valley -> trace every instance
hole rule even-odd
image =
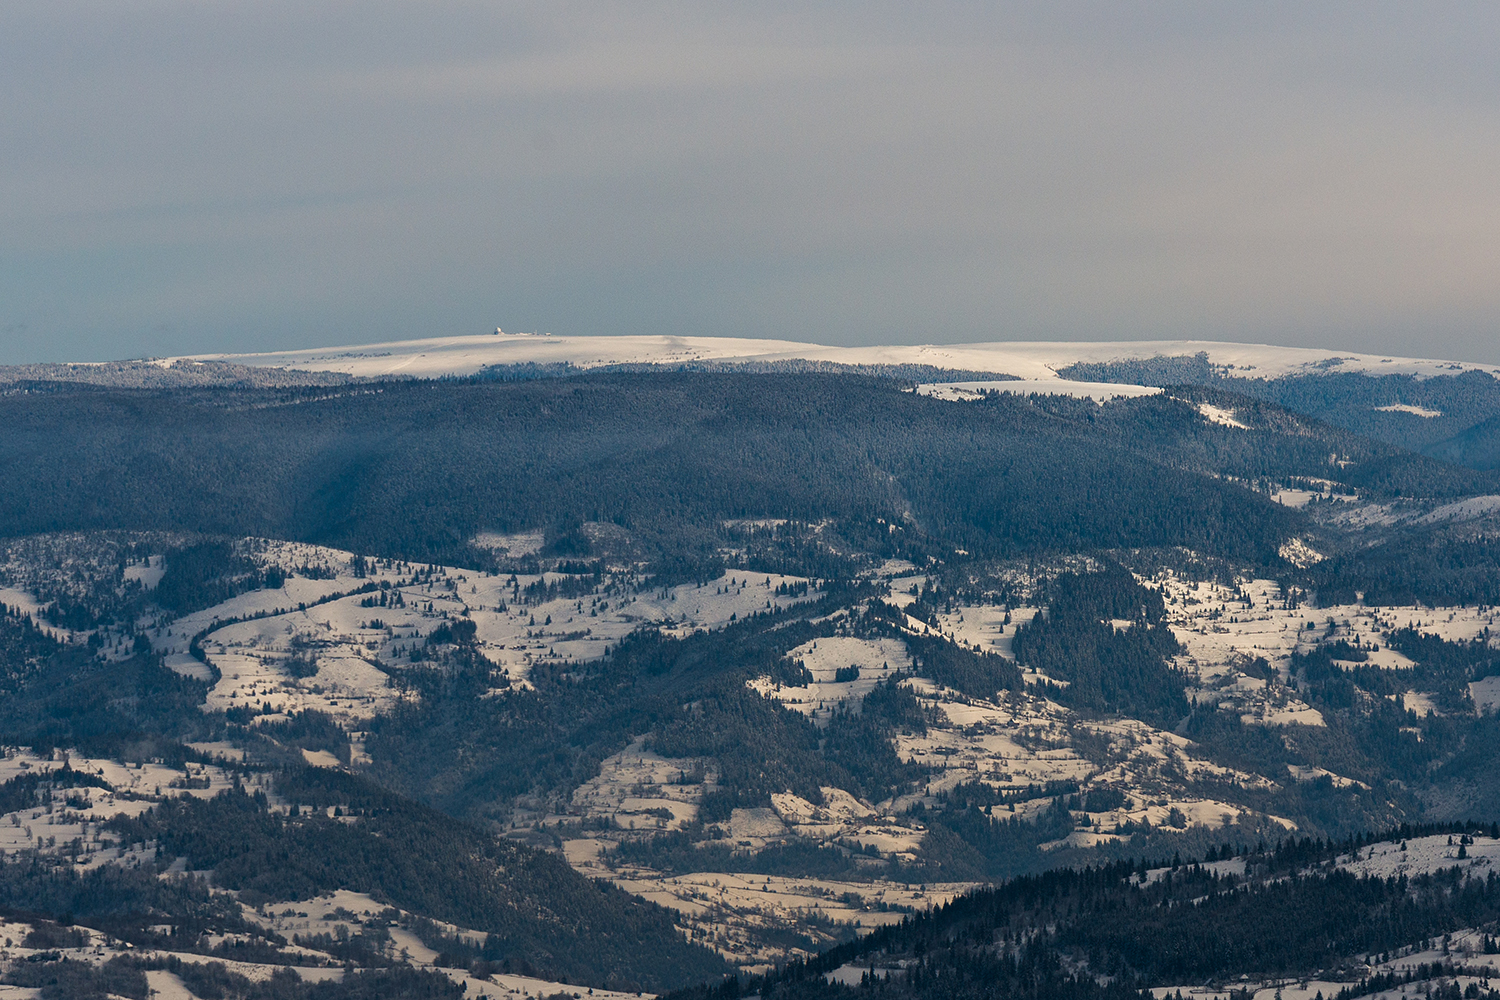
[[[87,389],[100,434],[124,443],[107,474],[91,445],[71,468],[52,433],[70,391],[0,397],[26,429],[0,452],[15,510],[1,544],[0,893],[12,970],[40,968],[206,998],[216,975],[246,996],[692,994],[729,974],[793,996],[811,968],[824,986],[890,981],[916,996],[933,962],[909,937],[1055,872],[1116,879],[1096,892],[1128,910],[1159,891],[1269,893],[1283,875],[1315,897],[1335,871],[1374,882],[1456,879],[1453,900],[1491,880],[1500,697],[1500,506],[1492,477],[1318,422],[1218,383],[1159,389],[1085,352],[1068,364],[1105,366],[927,394],[882,374],[616,370],[515,381],[375,382],[372,388]],[[1487,985],[1488,898],[1462,906],[1426,900],[1447,942],[1434,953],[1430,935],[1276,969],[1199,964],[1189,979],[1134,945],[1020,917],[963,961],[1036,960],[1083,992],[1129,981],[1157,996],[1335,996],[1359,983]],[[77,474],[100,477],[107,502],[81,508],[66,492]],[[178,436],[235,468],[219,491]],[[1261,362],[1246,378],[1313,378]],[[929,355],[846,363],[930,366]],[[365,458],[329,463],[355,434]],[[1391,418],[1436,419],[1381,403]]]

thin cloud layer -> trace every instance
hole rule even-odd
[[[0,362],[276,349],[511,329],[566,333],[767,336],[842,344],[1020,339],[1235,339],[1500,361],[1500,224],[1500,89],[1491,59],[1500,15],[1487,6],[1445,8],[1443,21],[1393,4],[1208,10],[1199,5],[820,6],[155,3],[0,7]]]

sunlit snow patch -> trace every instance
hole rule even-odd
[[[1500,496],[1488,495],[1469,498],[1439,507],[1423,517],[1418,518],[1416,523],[1425,524],[1448,520],[1460,520],[1476,518],[1500,511]]]
[[[510,534],[504,534],[489,532],[480,532],[470,541],[475,547],[494,551],[511,558],[519,558],[539,552],[544,545],[544,536],[541,531]]]
[[[139,581],[145,590],[153,590],[158,584],[166,569],[164,557],[160,555],[148,556],[144,563],[133,563],[125,567],[123,571],[123,578],[128,581]]]
[[[1338,867],[1358,875],[1385,878],[1403,876],[1412,877],[1455,868],[1486,873],[1500,861],[1500,842],[1486,836],[1475,836],[1473,845],[1460,847],[1455,837],[1440,834],[1397,842],[1384,842],[1360,848],[1352,855],[1346,855],[1338,859]]]
[[[847,637],[824,637],[804,644],[788,652],[788,658],[803,665],[813,677],[806,687],[793,687],[780,684],[765,676],[747,682],[748,686],[764,696],[779,701],[787,708],[810,716],[816,725],[826,725],[836,711],[841,707],[857,711],[865,696],[882,681],[909,667],[911,660],[904,643],[896,639],[863,639]]]
[[[572,794],[570,813],[593,819],[608,819],[621,828],[676,829],[696,819],[699,803],[705,794],[717,788],[717,773],[711,760],[700,758],[667,759],[644,748],[645,737],[638,737],[627,748],[601,761],[598,775],[579,786]]]
[[[1305,568],[1322,561],[1325,557],[1310,546],[1300,538],[1292,538],[1286,542],[1279,548],[1278,553],[1284,560],[1300,568]]]
[[[1444,416],[1442,411],[1411,404],[1398,403],[1384,406],[1374,407],[1377,412],[1402,412],[1429,419]]]
[[[402,376],[423,378],[472,374],[494,365],[540,364],[565,365],[583,369],[612,364],[681,364],[694,361],[763,362],[802,360],[855,365],[920,365],[977,372],[1003,373],[1041,380],[1072,364],[1202,356],[1213,367],[1245,379],[1330,373],[1407,374],[1422,378],[1479,370],[1500,375],[1495,366],[1437,360],[1342,354],[1328,350],[1202,341],[1085,342],[998,342],[958,345],[886,345],[838,347],[789,341],[655,335],[595,336],[550,336],[506,334],[435,338],[361,345],[334,346],[270,354],[200,355],[193,359],[167,359],[164,368],[180,360],[213,360],[253,366],[339,372],[359,376]]]
[[[1472,682],[1468,686],[1471,697],[1475,704],[1476,710],[1482,714],[1500,710],[1500,677],[1487,677],[1478,681]]]
[[[1329,779],[1334,787],[1340,788],[1357,787],[1368,790],[1370,786],[1363,782],[1345,777],[1323,768],[1309,765],[1300,765],[1288,764],[1287,769],[1294,780],[1301,782],[1311,782],[1325,777]]]
[[[1059,379],[984,381],[922,384],[915,389],[918,394],[949,401],[962,401],[979,399],[991,393],[1006,393],[1022,395],[1062,395],[1080,398],[1089,398],[1101,403],[1118,398],[1140,397],[1160,394],[1164,391],[1159,387],[1117,383],[1082,382]]]
[[[1249,426],[1238,420],[1233,410],[1222,408],[1206,403],[1198,403],[1197,408],[1198,412],[1209,422],[1229,427],[1249,430]]]

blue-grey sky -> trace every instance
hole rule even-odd
[[[277,349],[494,330],[768,336],[844,345],[1026,339],[1230,339],[1500,363],[1500,5],[1380,3],[776,3],[466,3],[0,0],[0,363]]]

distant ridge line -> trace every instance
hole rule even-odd
[[[1500,378],[1499,365],[1209,341],[1069,342],[1000,342],[954,345],[889,345],[841,347],[781,340],[652,336],[583,337],[492,334],[249,354],[209,354],[174,358],[67,364],[35,364],[0,367],[0,387],[25,382],[68,382],[132,388],[204,386],[270,387],[332,385],[372,379],[464,379],[522,380],[566,376],[582,371],[655,372],[659,371],[850,374],[920,383],[1020,380],[1105,381],[1148,385],[1258,381],[1325,375],[1406,376],[1420,380],[1475,372]]]

